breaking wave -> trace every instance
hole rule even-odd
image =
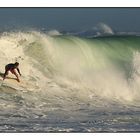
[[[125,101],[124,100],[131,102],[140,99],[140,56],[140,37],[132,36],[121,36],[103,37],[89,38],[91,39],[77,37],[73,36],[63,35],[56,35],[50,36],[47,34],[34,31],[28,32],[13,32],[3,33],[0,38],[0,58],[1,62],[0,67],[0,72],[3,73],[4,71],[4,66],[8,63],[18,61],[20,62],[20,67],[22,74],[22,78],[26,81],[33,83],[33,92],[37,92],[44,93],[52,92],[61,96],[66,96],[71,93],[77,94],[78,97],[93,99],[95,96],[111,100]],[[3,89],[4,93],[7,91]],[[3,88],[8,88],[7,86]]]

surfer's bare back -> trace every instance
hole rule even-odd
[[[16,76],[18,82],[20,82],[18,75],[16,71],[16,69],[21,77],[21,74],[19,68],[18,69],[19,63],[17,62],[13,63],[11,63],[6,65],[5,67],[5,71],[4,75],[3,80],[7,77],[5,76],[8,75],[9,71]]]

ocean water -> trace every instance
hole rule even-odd
[[[116,35],[89,38],[70,35],[50,35],[37,31],[18,31],[14,32],[5,32],[0,35],[0,76],[0,132],[139,132],[140,130],[140,82],[140,37],[135,35],[131,36],[114,36]],[[22,76],[20,77],[21,83],[16,82],[10,74],[5,81],[2,81],[2,75],[4,72],[4,66],[8,63],[14,63],[15,61],[19,61]]]

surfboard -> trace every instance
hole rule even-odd
[[[0,79],[0,86],[3,87],[7,88],[7,87],[20,91],[26,92],[30,91],[34,91],[34,90],[38,89],[38,88],[35,82],[29,81],[28,81],[22,77],[20,77],[20,82],[18,82],[16,78],[12,77],[5,77],[7,78],[3,81],[4,80]]]

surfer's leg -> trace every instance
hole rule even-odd
[[[6,77],[7,74],[8,76],[8,71],[6,69],[3,77],[3,81]]]
[[[11,73],[15,75],[17,79],[18,82],[20,82],[18,75],[15,70],[11,70]]]

